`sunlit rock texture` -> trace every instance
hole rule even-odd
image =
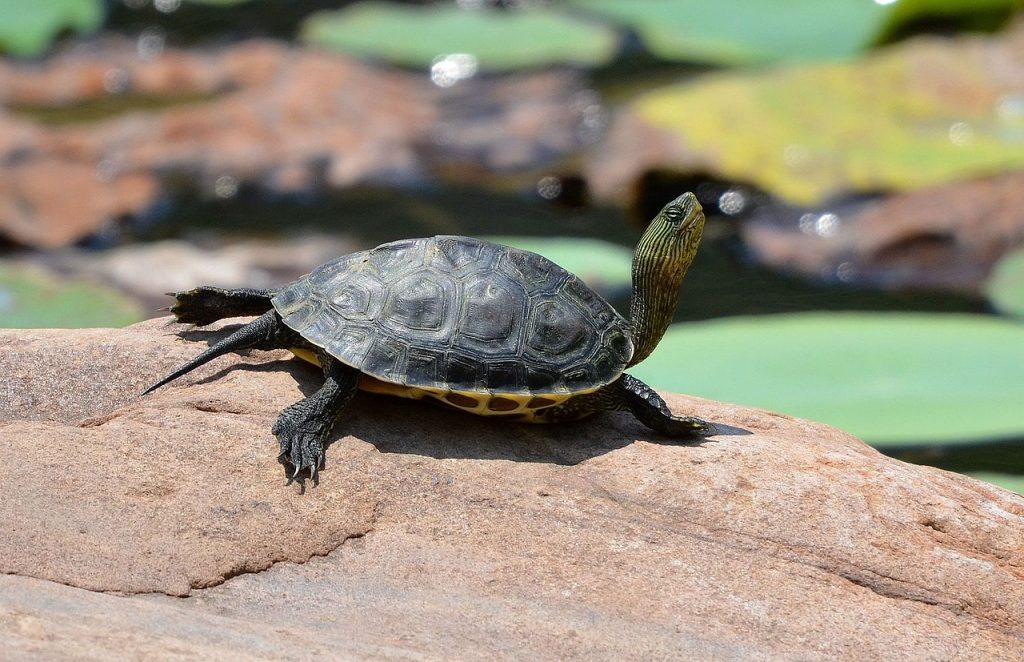
[[[666,394],[672,409],[714,420],[723,433],[696,445],[661,440],[626,414],[608,414],[587,423],[552,427],[511,425],[407,401],[360,395],[333,437],[319,485],[287,483],[269,427],[280,409],[318,387],[318,371],[280,351],[223,357],[148,398],[137,396],[147,384],[225,332],[188,331],[163,319],[121,329],[0,331],[0,445],[0,572],[0,629],[6,653],[15,657],[221,655],[298,659],[316,655],[394,659],[448,657],[457,649],[461,658],[794,658],[1021,659],[1024,644],[1024,498],[968,478],[888,459],[847,434],[820,424],[694,397]]]

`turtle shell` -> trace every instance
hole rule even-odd
[[[288,326],[339,360],[382,381],[413,387],[470,393],[571,394],[589,391],[615,380],[628,364],[634,350],[626,320],[574,275],[540,255],[481,240],[453,235],[397,241],[332,260],[274,294],[273,305]]]

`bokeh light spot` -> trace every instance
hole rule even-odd
[[[172,13],[178,10],[181,6],[183,0],[153,0],[154,7],[162,13]]]
[[[215,181],[214,191],[216,196],[223,199],[233,198],[237,193],[239,188],[239,183],[238,179],[230,175],[222,175]]]
[[[543,198],[549,200],[555,200],[562,194],[562,184],[559,178],[552,176],[544,176],[538,182],[536,188],[539,195]]]
[[[103,82],[104,90],[110,94],[122,94],[127,90],[130,82],[129,74],[123,68],[115,67],[105,71]]]
[[[973,141],[974,133],[973,128],[966,122],[960,121],[952,124],[949,129],[948,134],[950,142],[957,146],[962,147],[969,145]]]
[[[814,226],[814,230],[817,235],[823,237],[831,237],[836,235],[840,228],[840,220],[839,216],[833,213],[826,213],[820,215],[815,222]]]
[[[432,82],[439,87],[448,88],[463,80],[470,78],[476,74],[478,69],[478,60],[474,55],[465,53],[454,53],[436,57],[431,66],[430,74]]]
[[[157,59],[164,52],[166,37],[163,31],[158,28],[147,28],[139,36],[136,46],[137,53],[140,58],[147,61],[151,61]]]
[[[719,197],[718,202],[719,209],[725,214],[731,216],[739,214],[743,212],[747,205],[747,197],[744,192],[737,189],[730,189],[725,192]]]

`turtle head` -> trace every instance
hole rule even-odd
[[[630,313],[635,351],[630,366],[639,363],[654,350],[671,321],[678,303],[680,287],[687,270],[695,256],[701,239],[705,220],[702,208],[693,193],[685,193],[667,204],[649,225],[638,243],[634,256],[632,269],[633,289]]]

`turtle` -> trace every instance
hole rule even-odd
[[[176,293],[170,310],[179,322],[202,326],[229,317],[258,316],[148,388],[143,396],[221,355],[242,350],[285,348],[322,369],[325,383],[314,394],[283,409],[272,428],[280,443],[280,456],[294,467],[293,480],[304,470],[315,481],[324,459],[325,441],[358,390],[415,399],[426,399],[463,411],[512,421],[546,423],[578,420],[604,410],[626,410],[655,432],[671,437],[701,437],[716,433],[713,425],[699,418],[675,415],[656,391],[624,371],[648,357],[661,339],[676,310],[681,283],[697,251],[706,219],[695,195],[687,192],[667,204],[649,225],[636,246],[632,267],[633,286],[628,320],[572,273],[538,254],[474,238],[447,236],[399,240],[328,261],[294,282],[277,289],[223,289],[206,285]]]

